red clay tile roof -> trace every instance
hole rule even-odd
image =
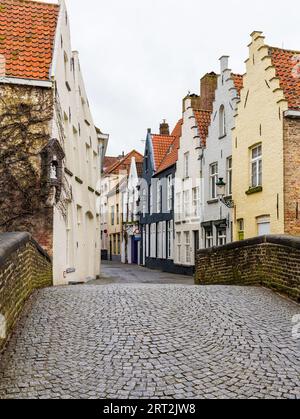
[[[211,121],[211,111],[201,110],[195,110],[194,113],[197,123],[201,140],[204,146],[206,143],[206,139],[208,135],[208,132]]]
[[[55,4],[49,4],[26,0],[0,0],[0,54],[4,55],[6,63],[6,76],[26,79],[43,80],[49,80],[50,69],[52,60],[56,29],[59,10],[59,6]]]
[[[276,74],[280,81],[280,85],[284,92],[285,97],[288,102],[289,109],[296,110],[300,110],[300,52],[281,49],[279,48],[269,47],[269,55],[271,56],[272,62],[276,70]]]
[[[119,161],[121,159],[118,157],[106,156],[104,159],[103,169],[105,173],[110,167],[111,167]]]
[[[178,151],[180,144],[180,139],[182,132],[182,127],[183,121],[182,119],[177,122],[177,123],[171,135],[176,138],[170,146],[160,165],[157,170],[157,173],[160,173],[165,170],[172,166],[177,162],[178,158]]]
[[[138,177],[141,178],[143,173],[143,162],[137,162],[136,165]]]
[[[182,131],[183,119],[180,119],[177,123],[173,130],[171,134],[172,136],[181,137],[182,133]]]
[[[143,157],[140,153],[135,150],[133,150],[129,153],[123,158],[119,160],[105,171],[105,174],[118,174],[121,172],[125,172],[129,173],[131,162],[132,157],[135,157],[136,163],[140,163],[143,162]]]
[[[236,89],[239,95],[240,95],[241,90],[243,87],[243,76],[239,74],[235,74],[233,72],[231,76],[234,83]]]
[[[157,171],[161,164],[168,150],[175,140],[176,136],[158,135],[153,134],[152,137],[152,142],[154,157],[155,167],[155,171]]]

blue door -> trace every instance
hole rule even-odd
[[[138,262],[138,242],[134,237],[130,240],[132,240],[132,264],[137,264]]]

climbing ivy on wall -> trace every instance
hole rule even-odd
[[[0,88],[0,231],[9,231],[17,229],[31,231],[30,225],[34,222],[33,217],[44,208],[48,192],[42,180],[42,172],[41,151],[47,144],[50,138],[52,116],[53,118],[53,98],[51,89],[3,84]]]

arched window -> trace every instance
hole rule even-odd
[[[219,113],[219,137],[221,138],[225,136],[226,134],[226,121],[225,108],[223,104],[220,108]]]

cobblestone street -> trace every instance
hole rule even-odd
[[[104,279],[88,285],[44,289],[35,293],[28,303],[8,346],[0,359],[0,398],[235,398],[300,398],[300,342],[292,339],[292,317],[300,312],[299,306],[265,289],[233,287],[196,287],[191,284],[191,279],[148,271],[144,269],[107,264],[104,268]],[[149,283],[152,276],[154,283]]]

